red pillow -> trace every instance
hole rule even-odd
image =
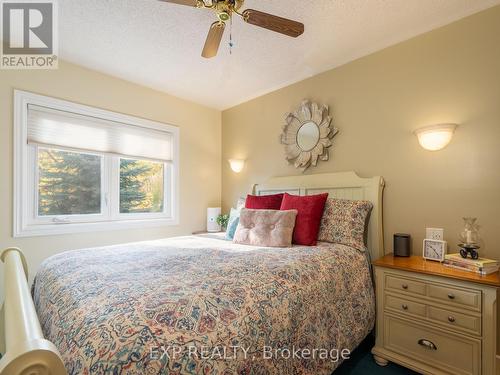
[[[295,209],[298,211],[293,236],[293,244],[312,246],[316,245],[321,221],[325,204],[329,193],[318,194],[318,195],[301,196],[291,195],[286,192],[281,204],[281,210],[286,210]]]
[[[245,203],[245,208],[252,209],[263,209],[280,210],[281,205],[284,194],[275,194],[273,195],[265,195],[261,196],[247,195]]]

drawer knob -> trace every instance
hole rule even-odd
[[[448,298],[452,300],[455,299],[455,295],[451,293],[449,293],[448,296]]]
[[[448,316],[448,321],[452,323],[455,322],[455,317],[451,316]]]
[[[437,350],[437,348],[435,344],[429,340],[425,339],[420,339],[419,341],[418,339],[418,344],[430,350]]]
[[[402,284],[402,288],[406,290],[408,289],[408,285],[406,284]]]
[[[404,304],[402,306],[403,311],[404,310],[408,310],[408,305]]]

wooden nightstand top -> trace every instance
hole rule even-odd
[[[477,274],[473,272],[463,271],[443,266],[441,263],[424,259],[420,256],[400,257],[395,257],[391,254],[389,254],[372,262],[374,266],[376,266],[396,269],[419,273],[439,276],[471,282],[484,284],[496,287],[500,287],[500,276],[499,272],[494,273],[484,276]]]
[[[223,233],[223,231],[211,232],[206,231],[208,230],[198,230],[200,231],[196,231],[192,232],[192,235],[197,235],[208,234],[212,234]]]

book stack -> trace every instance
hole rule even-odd
[[[458,253],[454,254],[447,254],[443,263],[443,265],[449,267],[466,271],[475,272],[479,274],[484,275],[490,274],[499,271],[499,261],[484,258],[472,259],[468,258],[464,258]]]

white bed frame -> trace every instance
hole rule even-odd
[[[4,262],[5,292],[4,308],[1,313],[0,322],[4,328],[5,336],[0,338],[0,348],[4,354],[0,361],[0,375],[63,375],[67,374],[61,357],[56,347],[49,341],[44,339],[33,301],[30,294],[27,279],[28,272],[24,256],[19,248],[10,248],[3,251],[0,258]],[[383,177],[361,178],[353,172],[345,172],[272,178],[264,184],[254,185],[252,192],[258,195],[263,195],[284,192],[299,195],[309,195],[327,192],[332,197],[355,200],[367,200],[373,203],[368,232],[368,247],[371,258],[376,259],[384,255],[384,246],[382,212],[382,197],[384,185]]]
[[[4,270],[5,286],[3,316],[1,317],[5,335],[1,338],[4,355],[0,360],[0,375],[62,375],[67,374],[60,355],[54,344],[44,338],[29,289],[27,281],[27,267],[25,258],[20,249],[16,248],[8,248],[2,252],[0,258],[4,263]]]
[[[368,227],[368,237],[367,242],[371,260],[378,259],[384,255],[383,212],[383,191],[385,184],[384,179],[380,176],[369,178],[361,178],[354,172],[343,172],[339,173],[330,173],[280,177],[273,178],[262,184],[253,185],[252,193],[256,195],[266,195],[286,192],[291,194],[304,196],[328,192],[330,198],[335,198],[353,200],[366,200],[372,202],[373,206]]]

